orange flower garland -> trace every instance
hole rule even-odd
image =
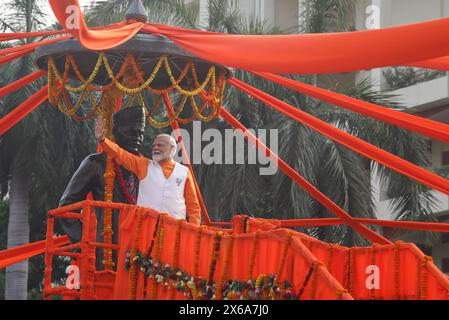
[[[131,301],[136,299],[137,276],[137,267],[138,267],[136,263],[137,252],[139,251],[139,244],[141,235],[142,223],[143,214],[141,210],[137,211],[136,234],[133,247],[131,253],[131,257],[130,264],[131,262],[130,275],[130,280],[131,284],[130,289],[130,297]]]
[[[282,273],[284,269],[285,264],[288,252],[288,248],[289,249],[292,236],[293,235],[289,232],[287,235],[287,238],[284,247],[282,258],[281,262],[279,266],[278,272],[276,275],[275,281],[278,285],[280,283],[280,279],[282,275]]]
[[[223,283],[229,279],[229,271],[232,264],[232,258],[234,242],[234,237],[232,234],[229,239],[229,246],[226,255],[226,259],[224,263],[223,271],[221,279],[218,282],[216,290],[216,299],[220,300],[223,298],[222,295],[222,289]]]
[[[425,300],[427,296],[427,276],[428,278],[427,269],[427,265],[429,261],[432,261],[432,258],[428,256],[424,256],[421,262],[419,280],[420,278],[420,282],[419,299],[421,300]]]
[[[154,246],[155,241],[159,232],[160,220],[162,215],[160,213],[157,217],[154,228],[153,233],[148,251],[146,256],[146,260],[147,260],[151,259],[152,253]],[[147,282],[149,270],[150,267],[147,265],[144,270],[145,270],[144,279],[144,299],[145,297],[146,299],[148,290],[147,289]],[[152,264],[151,267],[152,271],[154,271],[153,266]]]
[[[168,126],[175,121],[186,124],[196,119],[206,122],[214,119],[218,116],[226,82],[225,72],[221,68],[217,71],[214,65],[210,66],[204,80],[200,84],[194,61],[187,62],[177,78],[174,76],[169,57],[165,55],[160,56],[155,66],[147,80],[143,79],[143,73],[133,55],[129,53],[124,60],[117,74],[115,74],[106,54],[103,52],[98,55],[97,61],[91,73],[86,79],[80,71],[73,56],[68,54],[65,59],[64,72],[60,73],[53,58],[48,58],[49,100],[53,106],[58,106],[61,111],[67,115],[81,121],[91,118],[95,114],[102,114],[103,110],[99,109],[99,104],[92,95],[93,91],[104,92],[113,89],[118,89],[122,95],[131,95],[141,97],[141,93],[145,90],[159,96],[164,95],[173,90],[183,95],[182,101],[178,110],[173,114],[168,114],[168,121],[159,122],[151,116],[157,107],[158,103],[152,112],[147,112],[147,120],[153,126],[159,128]],[[106,85],[102,86],[96,86],[92,84],[103,66],[111,82]],[[157,86],[150,86],[161,72],[172,82],[169,87],[161,89]],[[87,115],[81,116],[76,113],[87,96],[93,108]],[[193,114],[189,119],[183,119],[179,117],[188,99],[190,100]],[[77,78],[83,84],[75,87],[66,83],[70,72],[71,66]],[[193,77],[193,81],[188,81],[194,88],[181,88],[180,84],[190,71]],[[68,92],[81,93],[79,98],[74,107],[68,98]],[[129,85],[126,80],[127,73],[137,80],[137,85]],[[198,107],[194,96],[201,96],[203,103]],[[209,115],[202,115],[207,106],[211,110]],[[65,98],[63,103],[61,100],[61,96]]]
[[[155,268],[156,263],[160,263],[160,257],[163,247],[164,231],[162,218],[161,217],[160,225],[161,225],[158,236],[158,241],[157,250],[155,256],[155,263],[153,263],[153,269]],[[158,290],[157,283],[157,277],[153,275],[153,287],[152,296],[154,301],[157,297],[157,288]],[[153,270],[153,274],[155,273],[154,270]]]
[[[260,274],[257,278],[255,284],[256,298],[259,294],[263,299],[267,299],[263,296],[263,288],[260,287],[264,284],[265,277],[266,278],[264,274]]]
[[[201,226],[196,229],[195,254],[194,259],[194,277],[198,277],[199,275],[199,257],[200,253],[201,243],[202,226]]]
[[[252,248],[250,262],[249,266],[249,270],[248,279],[253,279],[253,276],[255,261],[257,251],[257,247],[259,236],[260,231],[258,230],[257,229],[253,238]]]
[[[175,239],[174,249],[172,261],[172,268],[176,268],[178,264],[179,255],[180,239],[181,228],[184,221],[184,219],[179,219],[177,222],[176,234]],[[172,300],[174,299],[175,287],[171,285],[170,298]]]
[[[201,244],[201,240],[202,226],[200,226],[196,228],[195,248],[194,257],[194,262],[193,275],[196,279],[199,275],[199,260]],[[192,296],[193,300],[197,300],[198,298],[198,294],[196,286],[196,282],[194,280],[194,282],[191,289],[192,291]]]
[[[221,240],[223,233],[224,232],[219,231],[217,233],[216,231],[214,238],[214,242],[212,256],[209,270],[209,274],[207,284],[207,297],[212,298],[214,292],[213,291],[212,287],[216,266],[218,260],[221,244]]]
[[[106,167],[104,175],[105,183],[104,202],[113,202],[113,195],[115,176],[115,168],[113,159],[110,155],[106,155]],[[114,142],[114,138],[112,134],[112,115],[115,105],[116,98],[115,100],[114,92],[109,91],[104,94],[103,98],[104,108],[106,112],[104,116],[106,121],[105,130],[106,128],[106,136]],[[104,220],[103,241],[107,244],[112,244],[112,237],[113,233],[112,226],[112,208],[104,208]],[[106,270],[112,270],[114,265],[112,258],[112,249],[108,248],[104,248],[104,259],[103,263]]]

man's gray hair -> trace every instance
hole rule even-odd
[[[171,152],[170,153],[170,158],[173,158],[177,151],[177,144],[175,138],[173,136],[166,134],[160,134],[156,136],[156,138],[163,137],[167,137],[169,140],[169,144],[174,147],[173,151]]]

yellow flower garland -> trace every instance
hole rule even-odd
[[[131,253],[131,258],[130,262],[131,266],[130,271],[130,280],[131,284],[130,289],[130,297],[131,301],[136,299],[137,277],[137,269],[138,267],[135,262],[136,254],[139,249],[139,245],[141,234],[143,215],[143,214],[138,208],[137,214],[136,231],[136,235]]]
[[[131,53],[127,55],[118,73],[115,75],[105,53],[101,52],[92,72],[86,80],[80,71],[72,55],[67,55],[63,75],[60,74],[52,57],[48,58],[49,100],[52,105],[57,105],[62,112],[80,121],[88,119],[97,113],[102,113],[99,109],[99,104],[95,102],[92,96],[92,91],[103,91],[116,88],[124,95],[140,95],[142,91],[146,89],[157,95],[167,94],[170,90],[175,90],[183,95],[180,105],[173,116],[169,116],[167,121],[159,122],[152,117],[152,112],[147,114],[147,120],[153,126],[159,128],[169,126],[175,121],[186,124],[196,119],[206,122],[218,117],[225,86],[225,73],[221,70],[217,73],[215,66],[210,66],[204,80],[200,84],[194,62],[188,62],[176,80],[174,76],[167,55],[162,55],[147,80],[144,79],[135,59]],[[162,90],[150,86],[161,70],[165,71],[171,83],[170,87]],[[82,92],[74,107],[69,107],[69,100],[66,107],[61,101],[61,94],[68,95],[64,90],[71,92]],[[92,84],[103,65],[111,81],[108,85],[99,87]],[[196,87],[191,90],[186,90],[179,85],[190,69]],[[136,87],[129,87],[120,80],[128,70],[141,84]],[[188,99],[192,104],[193,116],[187,119],[180,119],[179,115],[182,111]],[[86,97],[94,108],[85,116],[76,115]],[[66,83],[71,66],[82,85],[78,86],[71,86]],[[194,97],[200,94],[204,102],[199,108]],[[208,116],[201,114],[206,106],[210,106],[211,110]],[[57,90],[56,79],[60,84],[61,88]]]
[[[177,223],[174,248],[172,262],[172,268],[176,268],[178,264],[179,255],[180,239],[182,225],[185,220],[180,218],[177,222]],[[171,286],[170,296],[170,300],[174,300],[175,287]]]

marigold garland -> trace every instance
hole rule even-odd
[[[154,301],[157,297],[157,288],[156,284],[162,282],[162,277],[156,272],[158,267],[161,267],[160,258],[161,253],[162,253],[164,234],[164,230],[163,226],[161,226],[159,230],[158,237],[158,242],[157,249],[155,255],[155,262],[153,265],[153,275],[154,273],[153,280],[153,285],[152,298]],[[159,225],[163,225],[163,220],[161,220]]]
[[[146,261],[138,253],[135,262],[144,265],[155,266],[150,274],[151,278],[156,279],[155,284],[162,285],[166,288],[169,287],[182,293],[189,299],[196,299],[204,300],[217,299],[218,295],[214,294],[220,286],[215,282],[208,284],[207,280],[201,277],[195,277],[184,272],[178,268],[174,268],[168,264],[163,265],[161,262],[150,260]],[[274,284],[275,275],[271,274],[267,276],[261,274],[255,281],[250,279],[245,282],[238,280],[228,280],[222,284],[220,295],[224,300],[241,300],[280,299],[289,300],[294,298],[293,290],[289,282],[285,281],[278,286]],[[129,261],[129,254],[126,259]]]
[[[419,296],[419,300],[425,300],[427,296],[427,286],[428,276],[427,269],[427,265],[430,260],[431,263],[432,259],[432,258],[428,256],[424,256],[421,261],[419,276],[420,281]]]
[[[116,162],[114,158],[114,167],[117,179],[118,184],[120,188],[120,190],[125,199],[127,204],[135,205],[137,202],[137,197],[129,193],[125,184],[122,171],[120,167]]]
[[[152,264],[151,266],[149,262],[153,259],[151,259],[152,252],[157,235],[159,231],[159,227],[160,219],[162,215],[160,213],[157,217],[154,228],[151,240],[148,251],[147,250],[146,258],[143,262],[141,268],[141,270],[144,274],[144,298],[148,297],[147,296],[147,280],[149,276],[150,271],[152,268]]]
[[[113,196],[115,176],[114,160],[108,153],[106,156],[106,166],[104,176],[105,183],[104,200],[106,202],[113,202]],[[112,92],[106,92],[104,98],[104,102],[106,113],[105,118],[106,122],[105,126],[106,136],[113,141],[115,140],[112,134],[112,115],[116,100]],[[104,208],[104,218],[103,241],[107,244],[112,244],[113,229],[112,228],[112,208]],[[112,270],[114,265],[112,258],[112,248],[104,248],[104,259],[103,263],[106,270]]]
[[[201,226],[196,229],[195,249],[194,262],[194,276],[197,277],[199,276],[199,258],[200,254],[201,242],[202,226]]]
[[[125,263],[125,268],[130,271],[131,288],[130,296],[135,298],[138,270],[144,274],[144,293],[147,291],[145,279],[153,279],[153,298],[156,298],[157,286],[162,285],[172,291],[176,290],[184,294],[185,298],[207,300],[221,298],[226,300],[237,299],[247,299],[251,300],[262,299],[294,299],[293,289],[288,281],[280,282],[275,281],[277,275],[273,274],[267,275],[259,275],[256,280],[249,279],[245,282],[229,279],[229,271],[234,242],[234,237],[229,237],[230,245],[227,251],[222,276],[218,283],[213,280],[221,246],[223,232],[215,232],[214,241],[208,279],[198,276],[198,265],[194,266],[194,275],[190,275],[180,269],[176,266],[179,255],[180,232],[183,223],[181,219],[177,224],[176,235],[172,265],[165,263],[160,260],[163,247],[164,228],[162,226],[161,214],[156,221],[151,242],[146,256],[142,255],[138,249],[139,240],[141,235],[141,221],[136,223],[136,238],[132,250],[126,252]],[[195,251],[200,251],[202,227],[196,229]],[[155,244],[157,251],[152,258],[151,253]],[[197,265],[199,259],[195,258]]]
[[[174,114],[168,111],[168,120],[160,122],[151,117],[160,103],[156,103],[147,115],[148,122],[154,127],[161,128],[171,125],[175,121],[185,124],[197,119],[206,122],[218,117],[225,86],[225,72],[220,68],[218,73],[214,65],[210,66],[204,80],[200,83],[198,79],[198,75],[193,61],[188,62],[175,80],[168,56],[162,55],[159,59],[149,77],[145,80],[133,55],[128,53],[118,72],[115,76],[105,52],[101,52],[91,73],[87,79],[81,73],[72,55],[67,55],[62,75],[60,74],[52,57],[48,57],[49,100],[52,105],[57,105],[62,112],[80,121],[88,119],[97,113],[102,114],[99,103],[96,103],[92,95],[92,91],[106,91],[114,88],[119,90],[122,95],[136,95],[141,96],[142,90],[148,90],[157,96],[168,94],[172,89],[183,95],[178,108]],[[154,88],[150,86],[160,71],[164,69],[172,85],[164,89]],[[96,86],[92,84],[103,65],[111,82],[104,86]],[[183,89],[180,84],[190,70],[195,87],[191,90]],[[77,115],[78,110],[87,96],[93,109],[84,116]],[[71,67],[82,85],[76,87],[66,84]],[[179,117],[188,99],[191,103],[193,114],[190,118],[183,119]],[[128,87],[121,78],[124,78],[126,74],[130,74],[133,78],[138,80],[139,84],[137,87]],[[82,93],[73,107],[66,92]],[[193,96],[200,95],[204,101],[199,108]],[[209,115],[205,116],[203,112],[207,105],[211,108]],[[61,96],[64,97],[65,107],[61,100]],[[56,79],[60,85],[59,91]]]
[[[255,260],[257,251],[257,243],[258,245],[259,235],[260,231],[258,230],[257,229],[253,238],[251,253],[249,268],[249,271],[248,278],[252,280],[254,268],[255,264]]]
[[[278,271],[276,275],[276,280],[275,278],[276,283],[279,283],[285,266],[286,260],[288,253],[288,249],[289,249],[292,236],[293,235],[289,232],[288,232],[286,241],[285,242],[284,248],[282,256],[282,259],[280,263]]]
[[[130,289],[130,299],[135,301],[136,297],[137,277],[137,270],[139,262],[141,255],[139,251],[139,245],[141,234],[143,216],[142,212],[138,208],[137,215],[136,230],[136,234],[134,244],[131,252],[130,271],[130,280],[131,284]]]
[[[176,269],[178,264],[179,254],[180,242],[181,234],[181,230],[184,219],[178,219],[177,223],[174,248],[172,262],[172,267]],[[175,291],[173,286],[171,286],[170,297],[171,300],[173,300]]]
[[[209,270],[209,274],[207,284],[207,294],[209,299],[213,299],[213,298],[215,294],[213,286],[212,288],[214,274],[215,274],[216,265],[218,260],[220,249],[221,244],[221,240],[223,233],[220,231],[215,233],[214,239],[214,243],[213,248],[211,261]]]
[[[232,260],[234,241],[234,237],[232,234],[229,238],[229,245],[226,254],[225,262],[224,262],[222,275],[219,281],[216,290],[216,294],[215,292],[216,299],[221,300],[222,298],[223,283],[229,279],[229,271],[232,265]]]

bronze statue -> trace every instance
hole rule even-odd
[[[105,181],[104,176],[106,165],[106,153],[96,153],[90,155],[85,158],[71,179],[58,205],[63,206],[85,200],[88,194],[92,193],[94,200],[104,201]],[[137,154],[143,142],[145,123],[145,116],[144,111],[141,106],[136,106],[123,109],[113,115],[113,126],[112,131],[116,141],[119,146],[128,151]],[[135,204],[138,193],[139,181],[136,176],[124,168],[115,163],[115,168],[116,174],[113,192],[113,202]],[[82,235],[82,229],[81,222],[77,220],[60,219],[61,227],[73,242],[80,242]],[[97,242],[103,242],[103,210],[97,208],[95,212],[97,219]],[[117,243],[118,229],[118,210],[114,210],[112,215],[113,243]],[[97,249],[96,259],[98,267],[103,257],[103,250]]]

